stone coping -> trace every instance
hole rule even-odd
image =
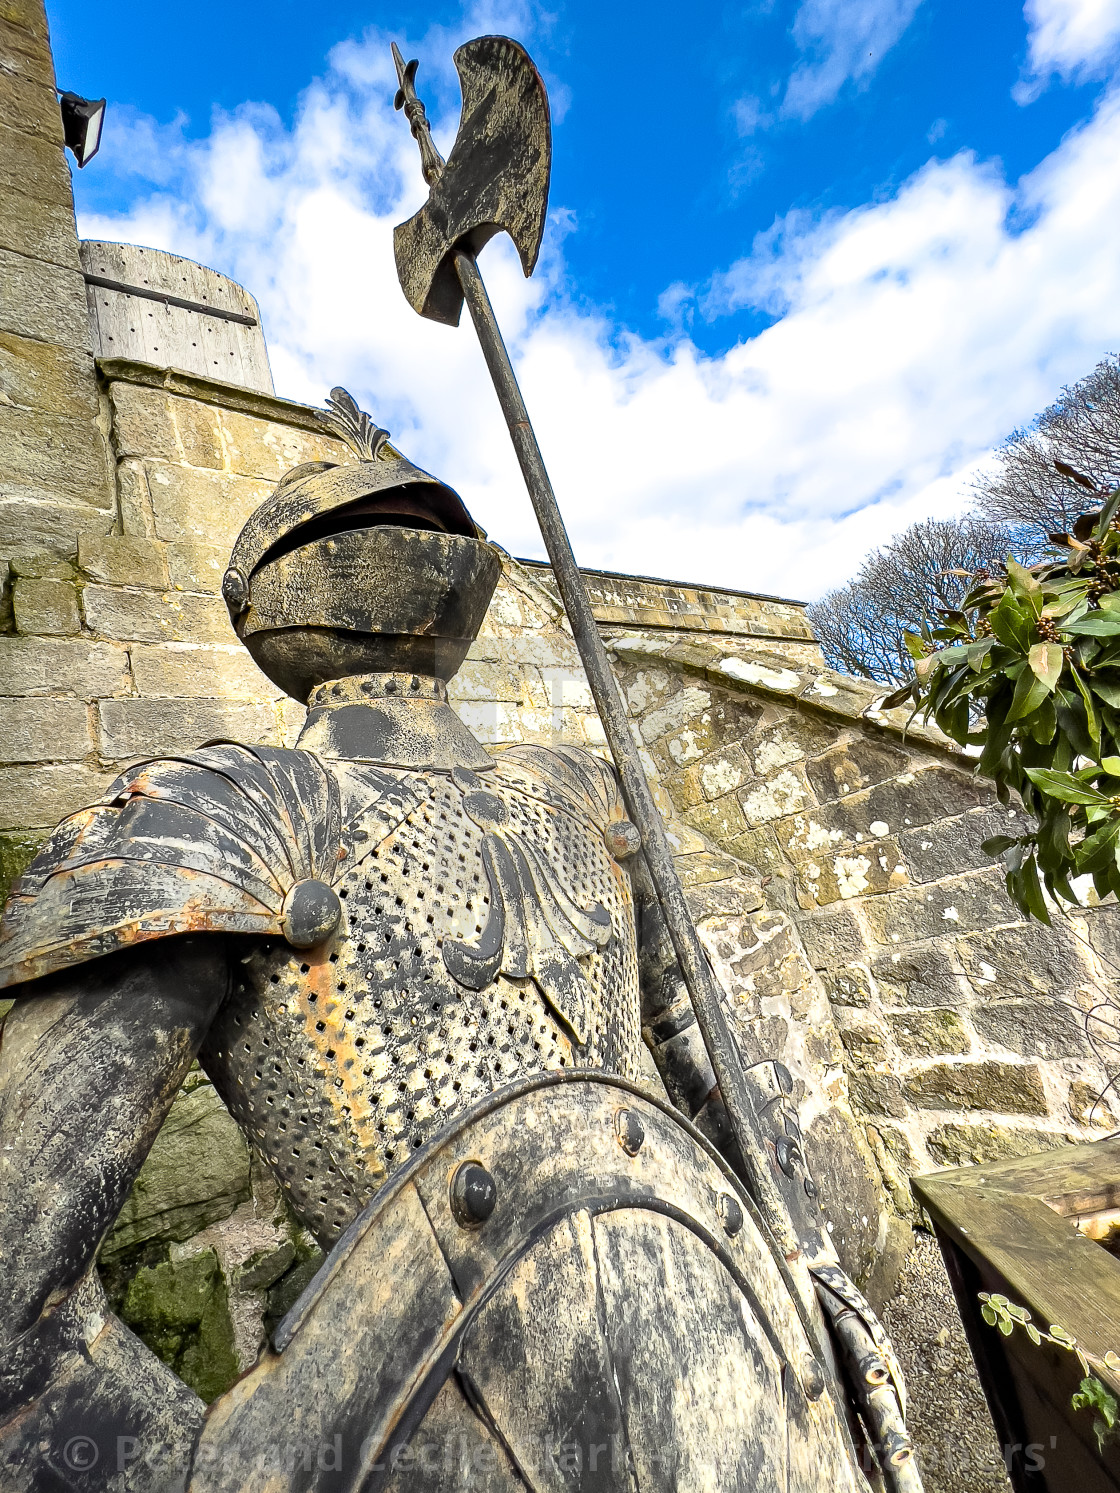
[[[210,379],[177,368],[167,368],[123,358],[97,358],[96,365],[105,382],[123,382],[161,390],[169,394],[191,399],[326,436],[333,434],[323,423],[316,409],[298,402],[248,389],[242,386]]]
[[[657,577],[593,568],[581,567],[581,572],[584,576],[670,588],[674,590],[694,592],[710,598],[731,597],[773,603],[803,611],[810,603],[769,594],[713,585],[709,583],[680,581]],[[515,556],[521,566],[551,570],[548,562]]]
[[[661,662],[730,690],[750,689],[754,693],[800,704],[830,716],[868,723],[885,732],[950,756],[959,766],[974,765],[973,758],[935,726],[911,719],[906,707],[885,710],[881,707],[889,688],[834,671],[803,665],[789,667],[790,660],[777,651],[769,653],[754,645],[710,641],[702,635],[684,631],[650,636],[644,628],[641,632],[603,628],[607,650],[630,666]]]

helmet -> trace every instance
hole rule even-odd
[[[271,496],[250,516],[235,543],[221,589],[236,632],[264,673],[288,694],[303,702],[317,685],[347,676],[395,670],[448,680],[461,664],[482,623],[501,570],[501,552],[487,541],[454,490],[406,460],[388,444],[388,432],[375,426],[344,389],[335,388],[323,421],[356,452],[357,464],[307,463],[286,473]]]

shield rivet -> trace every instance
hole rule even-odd
[[[482,1165],[472,1160],[461,1164],[457,1169],[451,1182],[450,1199],[452,1211],[458,1223],[465,1228],[475,1227],[486,1221],[494,1211],[497,1199],[497,1190],[494,1178]]]
[[[717,1208],[725,1233],[730,1237],[735,1237],[740,1231],[743,1225],[744,1219],[742,1208],[737,1199],[732,1194],[724,1193],[719,1195],[717,1202]]]
[[[820,1397],[826,1386],[824,1372],[818,1360],[810,1353],[805,1353],[801,1359],[799,1378],[804,1393],[810,1401],[814,1401]]]
[[[630,1156],[635,1156],[642,1146],[645,1136],[644,1127],[639,1117],[631,1109],[623,1108],[616,1113],[615,1124],[616,1136],[621,1147]]]

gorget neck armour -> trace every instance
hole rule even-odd
[[[606,844],[623,845],[624,811],[612,769],[582,749],[518,747],[490,759],[454,714],[438,681],[415,676],[381,676],[326,686],[312,705],[304,735],[325,753],[223,744],[130,769],[109,790],[107,801],[64,821],[12,901],[0,940],[0,960],[13,981],[169,933],[208,930],[259,935],[235,944],[236,979],[199,1056],[225,1102],[279,1180],[299,1219],[328,1247],[392,1171],[464,1105],[522,1075],[575,1065],[637,1077],[641,1036],[633,901],[628,876]],[[443,758],[465,757],[472,765],[409,766],[409,752],[423,762],[434,739]],[[387,767],[367,759],[392,739],[398,763]],[[438,731],[444,712],[455,728]]]

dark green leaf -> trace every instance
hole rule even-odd
[[[1110,800],[1095,790],[1081,783],[1070,774],[1039,768],[1027,768],[1026,774],[1033,784],[1049,796],[1067,803],[1086,805],[1109,806]]]

